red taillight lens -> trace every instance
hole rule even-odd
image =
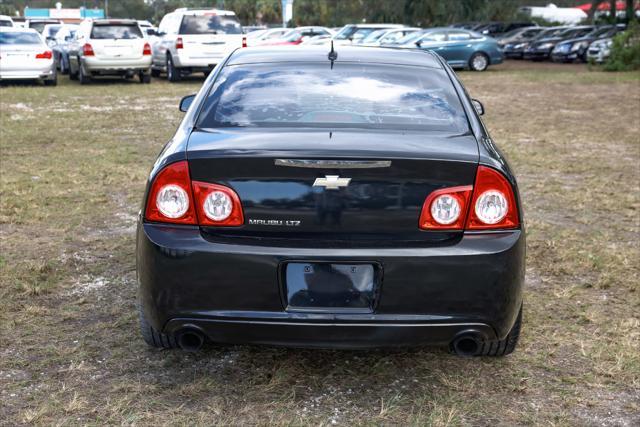
[[[143,55],[150,55],[152,54],[151,49],[151,47],[149,43],[145,43],[143,49]]]
[[[242,206],[238,195],[231,189],[222,185],[193,181],[192,183],[197,209],[197,214],[200,225],[223,226],[238,226],[243,225],[244,221]]]
[[[145,219],[149,221],[168,223],[215,226],[239,226],[244,224],[244,217],[240,199],[233,189],[220,185],[195,181],[191,181],[187,161],[180,161],[167,166],[159,172],[155,178],[148,195],[145,213]]]
[[[420,228],[425,229],[457,230],[465,228],[464,227],[466,217],[473,186],[460,186],[437,190],[431,193],[424,202],[420,218]]]
[[[145,219],[149,221],[182,224],[197,224],[197,219],[194,206],[189,173],[188,165],[187,161],[181,161],[169,165],[159,172],[155,178],[148,195],[145,214]]]
[[[83,55],[86,56],[94,56],[95,54],[91,44],[87,43],[86,42],[83,46]]]
[[[52,51],[46,51],[42,53],[36,54],[36,59],[52,59]]]
[[[183,39],[180,37],[179,36],[176,40],[176,49],[182,49],[184,47],[183,44]]]
[[[246,48],[247,46],[247,38],[248,37],[244,36],[242,38],[242,48]]]
[[[427,230],[484,230],[517,228],[519,224],[519,216],[514,193],[511,185],[505,177],[498,171],[486,166],[479,166],[476,173],[475,186],[463,186],[439,189],[431,193],[424,202],[419,222],[419,228]]]
[[[516,228],[520,225],[518,210],[512,186],[506,178],[498,171],[486,166],[478,166],[474,189],[467,222],[465,228],[469,230],[503,229]]]

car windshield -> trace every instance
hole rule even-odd
[[[13,27],[12,21],[6,20],[4,20],[0,19],[0,27]]]
[[[447,74],[441,70],[432,70],[419,67],[360,64],[347,64],[335,63],[331,70],[328,62],[307,64],[262,64],[229,66],[223,69],[206,100],[197,122],[198,128],[241,127],[302,127],[428,130],[458,133],[468,131],[467,119],[459,99]]]
[[[418,31],[411,33],[395,41],[394,44],[404,44],[416,41],[420,38],[421,38],[424,33],[423,31]]]
[[[28,27],[34,29],[40,33],[44,30],[45,25],[47,25],[47,23],[45,22],[30,22]]]
[[[353,25],[345,25],[334,37],[335,39],[340,40],[345,40],[349,38],[357,29],[357,27]]]
[[[185,35],[208,34],[242,34],[242,28],[237,18],[233,15],[225,15],[205,14],[203,15],[185,15],[182,20],[179,31],[179,34]]]
[[[36,45],[42,43],[40,36],[38,34],[30,32],[0,32],[0,45],[9,45],[28,44],[32,44]]]
[[[606,35],[610,32],[612,31],[612,27],[605,27],[603,28],[598,28],[589,33],[588,36],[597,38]]]
[[[53,38],[58,32],[62,27],[62,25],[47,25],[43,31],[43,35],[48,38]]]
[[[90,37],[92,39],[138,39],[143,37],[141,30],[137,24],[95,24],[92,29]]]
[[[368,35],[368,36],[363,39],[363,43],[367,43],[374,42],[378,40],[388,32],[388,30],[384,29],[386,30],[380,30],[374,31]]]
[[[283,41],[292,42],[298,41],[302,38],[302,34],[300,32],[296,31],[292,31],[290,32],[285,34],[282,38]]]

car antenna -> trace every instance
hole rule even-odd
[[[334,63],[338,56],[337,52],[334,49],[334,43],[332,39],[331,42],[331,49],[328,55],[328,58],[331,62],[331,69],[333,69]]]

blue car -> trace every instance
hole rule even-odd
[[[504,56],[496,40],[490,37],[469,30],[454,28],[432,28],[424,31],[405,42],[401,47],[410,48],[416,48],[433,51],[443,57],[452,68],[466,68],[476,71],[484,71],[491,65],[503,63]]]

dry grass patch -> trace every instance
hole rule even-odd
[[[364,352],[295,350],[257,347],[209,347],[200,354],[149,350],[138,336],[135,307],[134,228],[145,180],[154,159],[179,122],[178,99],[199,89],[200,80],[171,85],[160,79],[147,86],[117,81],[84,86],[63,80],[57,88],[20,86],[0,87],[0,343],[0,417],[6,424],[131,424],[154,425],[266,424],[365,425],[377,424],[456,425],[640,425],[640,262],[640,115],[640,74],[587,73],[586,67],[517,62],[487,72],[461,74],[471,94],[484,102],[487,110],[486,123],[518,175],[525,207],[528,237],[528,266],[523,338],[516,353],[504,359],[459,359],[440,349],[381,350]]]

